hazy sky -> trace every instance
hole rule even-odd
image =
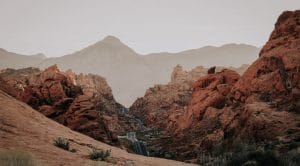
[[[274,26],[275,21],[280,13],[285,10],[289,10],[300,9],[300,0],[0,0],[0,47],[15,52],[25,54],[34,54],[40,52],[44,53],[48,56],[59,56],[71,53],[81,49],[100,40],[108,35],[114,35],[139,53],[147,54],[145,53],[165,51],[174,52],[192,48],[198,48],[207,45],[214,45],[218,46],[227,43],[245,43],[258,46],[262,46],[267,39]]]

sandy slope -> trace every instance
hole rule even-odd
[[[126,151],[108,145],[97,141],[91,138],[73,131],[47,118],[27,105],[13,98],[1,91],[0,92],[0,147],[6,149],[15,149],[13,148],[23,149],[31,153],[43,165],[51,165],[55,166],[62,165],[70,165],[74,166],[89,165],[93,163],[86,157],[91,149],[88,147],[93,146],[103,149],[111,149],[112,151],[111,156],[107,163],[102,163],[99,165],[130,165],[134,162],[134,165],[165,165],[163,166],[172,165],[186,165],[188,164],[169,160],[147,157],[127,153]],[[75,153],[63,150],[52,145],[53,139],[58,136],[62,136],[71,140],[71,149],[76,149]]]

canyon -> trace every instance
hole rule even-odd
[[[257,151],[249,153],[258,154],[279,165],[284,161],[280,157],[288,155],[297,159],[289,161],[298,164],[300,135],[300,11],[285,11],[280,15],[268,40],[260,51],[256,60],[250,65],[245,65],[230,67],[220,67],[218,63],[207,66],[195,66],[190,63],[180,65],[174,60],[171,64],[175,66],[169,77],[165,76],[171,65],[163,69],[152,64],[156,70],[162,70],[163,75],[156,71],[157,77],[171,80],[163,84],[155,84],[147,79],[140,81],[138,75],[132,74],[128,68],[120,68],[136,79],[134,85],[140,83],[149,87],[142,97],[137,98],[129,108],[117,102],[105,77],[94,74],[76,74],[79,70],[72,71],[65,68],[73,68],[72,65],[77,65],[75,57],[79,57],[92,51],[94,56],[98,55],[98,47],[111,46],[101,50],[106,53],[115,50],[114,55],[120,59],[124,57],[141,66],[134,68],[146,76],[154,74],[141,64],[146,62],[140,58],[129,59],[137,54],[114,37],[109,37],[98,43],[88,48],[78,52],[61,58],[66,60],[69,64],[60,69],[61,63],[60,58],[47,59],[39,64],[43,69],[31,67],[19,69],[4,69],[0,71],[1,112],[4,123],[0,131],[12,136],[20,127],[12,127],[11,121],[17,121],[18,116],[35,119],[30,125],[40,125],[36,121],[43,118],[43,127],[51,128],[45,124],[50,124],[60,129],[55,131],[65,135],[72,140],[76,137],[82,141],[91,140],[94,144],[114,149],[117,164],[125,165],[124,158],[142,165],[156,157],[206,165],[221,161],[227,164],[233,162],[232,156],[238,145],[253,146]],[[81,64],[91,69],[84,71],[95,70],[92,65],[93,57]],[[241,165],[253,160],[258,165],[264,165],[262,161],[255,158],[250,160],[241,160]],[[157,159],[155,166],[167,164],[169,160]],[[11,143],[9,137],[3,137],[1,144]],[[28,115],[13,108],[14,103],[19,109],[32,113]],[[126,150],[131,153],[136,153],[150,157],[138,157],[132,154],[127,154]],[[146,58],[165,57],[161,55],[152,55]],[[208,57],[209,53],[210,48],[203,48]],[[109,73],[109,66],[105,63],[108,73],[113,76],[114,72]],[[184,67],[189,65],[190,70],[185,72]],[[179,165],[184,164],[173,161],[169,161]],[[79,148],[79,156],[84,151]],[[116,147],[108,146],[98,141],[111,145]],[[123,66],[133,67],[128,63]],[[47,117],[61,124],[56,124]],[[50,136],[45,141],[49,144]],[[58,65],[48,65],[53,63],[58,63]],[[272,150],[272,155],[266,153]],[[189,52],[190,57],[195,54]],[[120,85],[122,79],[118,77]],[[124,63],[120,60],[115,63]],[[239,53],[241,59],[243,53]]]

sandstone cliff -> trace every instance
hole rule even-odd
[[[58,69],[56,65],[53,65],[42,71],[35,68],[17,69],[19,70],[10,69],[2,70],[0,76],[5,84],[1,84],[2,89],[18,99],[28,104],[33,108],[50,118],[74,130],[78,131],[94,138],[110,144],[119,145],[117,135],[125,134],[128,131],[132,131],[137,130],[138,126],[137,121],[131,116],[126,114],[127,109],[115,101],[110,88],[103,77],[91,74],[85,75],[81,74],[77,75],[71,71],[63,72]]]
[[[275,29],[272,33],[269,40],[265,45],[259,55],[259,57],[241,76],[233,70],[225,69],[215,73],[213,69],[209,70],[208,75],[200,78],[195,82],[191,91],[191,96],[186,100],[178,99],[184,103],[170,101],[165,107],[162,103],[170,100],[163,98],[158,104],[157,100],[161,97],[168,96],[163,88],[156,88],[150,95],[147,92],[144,98],[138,99],[131,108],[132,113],[136,115],[141,115],[147,125],[163,129],[164,139],[155,142],[155,146],[166,151],[172,152],[177,160],[191,160],[200,159],[203,153],[208,153],[218,145],[225,145],[229,148],[240,143],[262,143],[269,146],[271,143],[273,148],[282,153],[287,151],[291,143],[299,143],[300,135],[300,118],[299,114],[300,106],[300,75],[299,71],[300,67],[300,11],[289,12],[289,11],[282,14],[275,25]],[[180,83],[175,89],[170,91],[178,93],[179,89],[183,87],[184,83]],[[179,72],[180,76],[185,75],[184,72]],[[160,106],[164,106],[162,112]],[[152,100],[151,96],[156,96]],[[137,110],[141,110],[140,114]]]
[[[168,84],[164,85],[157,85],[147,90],[144,97],[138,98],[130,108],[130,114],[131,114],[141,119],[148,127],[157,128],[166,128],[172,124],[170,116],[176,116],[173,114],[180,114],[183,112],[184,106],[186,106],[191,98],[193,81],[194,82],[200,77],[205,75],[207,69],[201,67],[197,67],[188,72],[183,70],[182,66],[178,65],[174,68],[171,76],[171,80]]]

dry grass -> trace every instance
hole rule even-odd
[[[37,166],[37,164],[36,162],[30,154],[24,151],[20,150],[0,150],[0,165],[3,166]]]

